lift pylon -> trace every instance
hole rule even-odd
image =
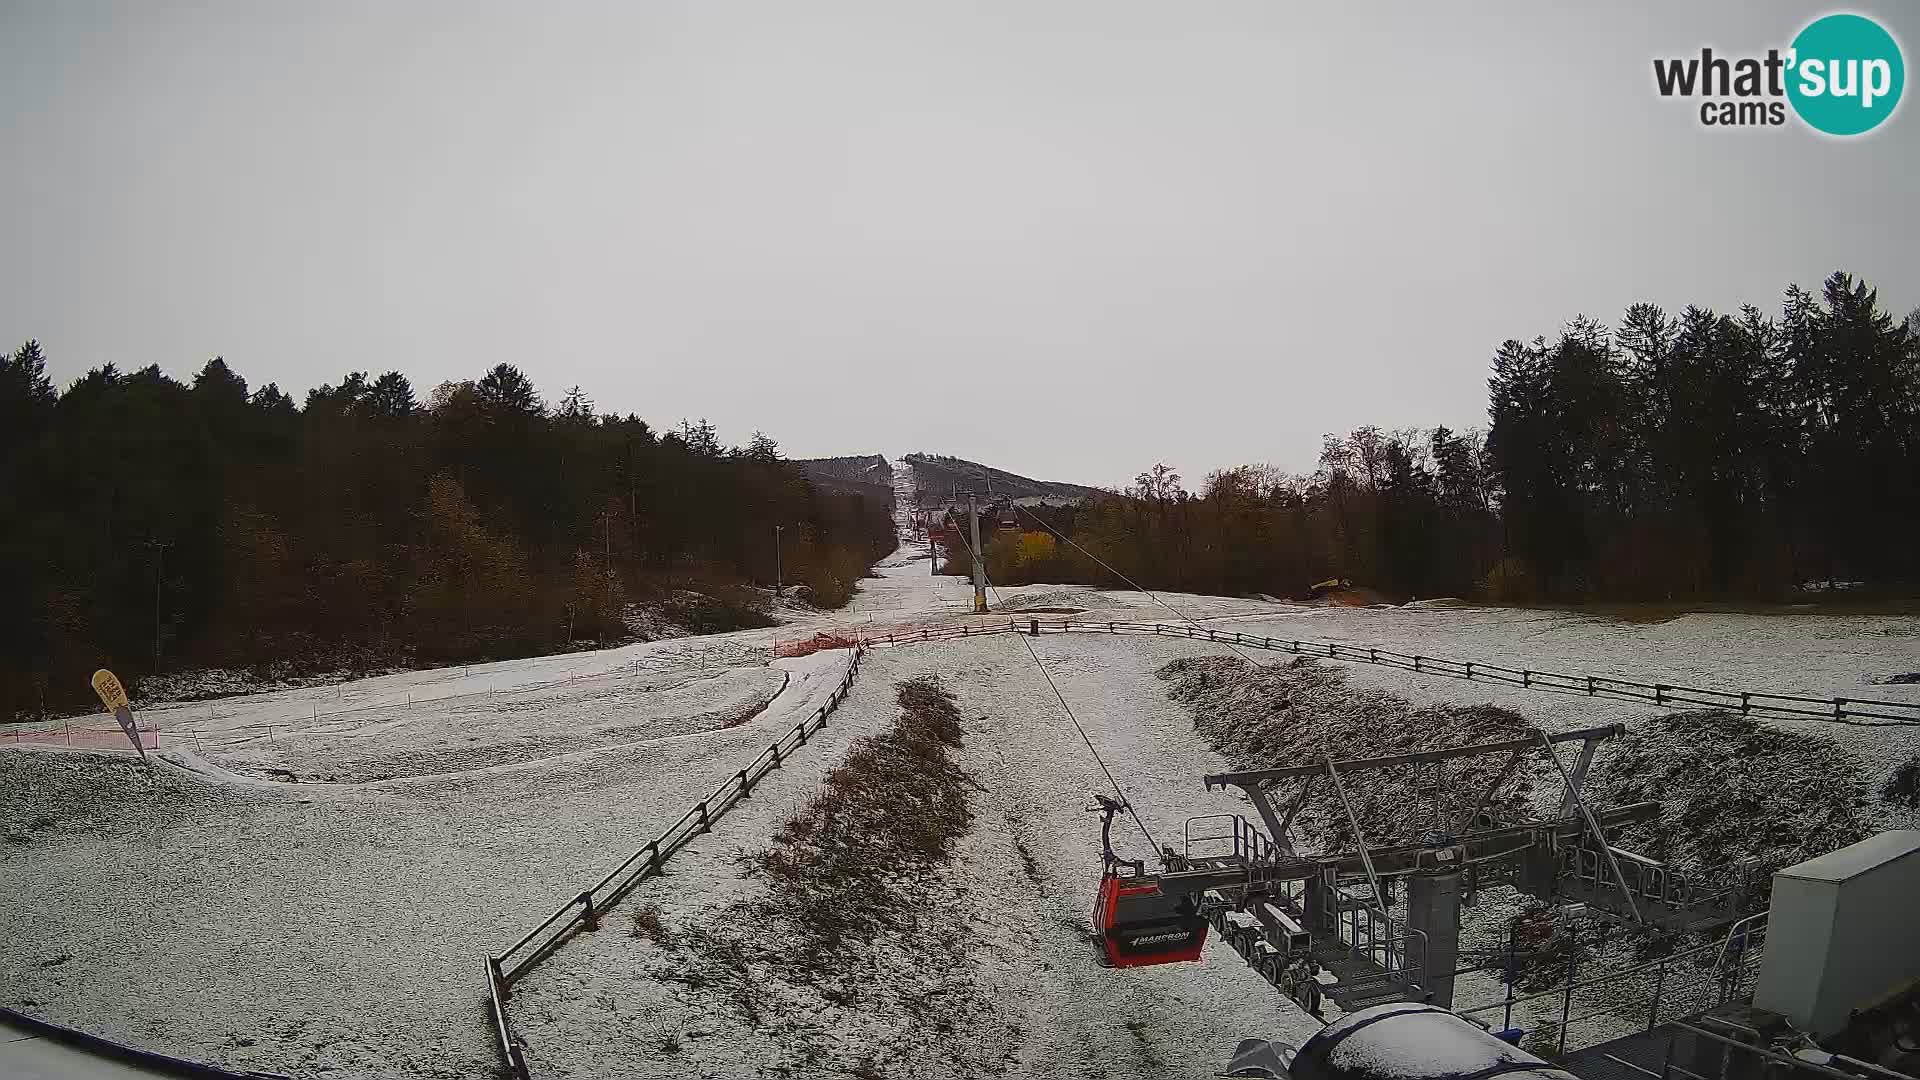
[[[1663,863],[1615,846],[1612,839],[1624,826],[1658,819],[1656,801],[1597,809],[1581,788],[1597,745],[1624,732],[1618,724],[1474,745],[1364,759],[1338,759],[1205,776],[1207,788],[1237,787],[1248,799],[1267,831],[1237,815],[1215,815],[1188,821],[1182,851],[1166,848],[1160,874],[1139,872],[1131,884],[1163,899],[1193,895],[1192,912],[1207,921],[1248,963],[1317,1016],[1323,991],[1348,1012],[1395,999],[1451,1006],[1461,905],[1484,876],[1496,873],[1544,901],[1578,903],[1604,916],[1668,930],[1702,928],[1738,918],[1746,895],[1740,882],[1711,889],[1691,886]],[[1354,774],[1389,768],[1434,769],[1432,828],[1419,843],[1369,844],[1349,785]],[[1539,751],[1551,756],[1563,787],[1557,818],[1509,820],[1495,810],[1498,794],[1529,756]],[[1289,831],[1315,785],[1331,785],[1357,839],[1353,850],[1314,856],[1297,853]],[[1461,815],[1448,816],[1443,772],[1448,761],[1506,755],[1496,777]],[[1409,834],[1413,815],[1427,813],[1416,782],[1396,834]],[[1569,771],[1554,755],[1555,745],[1582,742],[1576,766]],[[1320,972],[1332,973],[1332,985],[1322,985]]]

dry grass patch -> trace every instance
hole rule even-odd
[[[773,846],[757,857],[758,868],[770,879],[771,889],[762,904],[826,947],[837,947],[850,935],[863,936],[902,924],[896,880],[943,864],[972,820],[966,796],[967,777],[948,755],[962,743],[961,718],[951,695],[931,679],[902,682],[897,692],[902,714],[890,730],[861,740],[826,778],[821,792],[782,826]]]

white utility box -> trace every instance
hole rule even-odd
[[[1774,876],[1764,956],[1754,999],[1755,1007],[1784,1015],[1800,1030],[1818,1039],[1832,1036],[1846,1027],[1852,1011],[1867,1008],[1920,979],[1920,830],[1889,831],[1785,869]]]

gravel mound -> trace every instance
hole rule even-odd
[[[1685,868],[1718,869],[1749,861],[1768,873],[1865,838],[1875,828],[1864,818],[1864,780],[1859,765],[1828,738],[1777,729],[1740,715],[1717,710],[1664,715],[1632,726],[1597,759],[1591,780],[1613,801],[1660,800],[1661,818],[1624,831],[1623,846]]]
[[[1385,692],[1349,686],[1346,670],[1301,658],[1280,666],[1257,666],[1237,657],[1211,656],[1174,660],[1156,673],[1171,684],[1169,695],[1192,711],[1196,731],[1239,768],[1251,769],[1315,763],[1330,755],[1338,759],[1373,757],[1525,737],[1532,731],[1521,715],[1492,706],[1414,705]],[[1432,766],[1423,767],[1416,779],[1408,767],[1373,770],[1343,777],[1369,845],[1415,843],[1437,824],[1449,829],[1505,765],[1504,756],[1445,762],[1444,786]],[[1296,823],[1296,837],[1306,850],[1344,850],[1354,845],[1351,826],[1332,786],[1315,785]],[[1537,778],[1524,775],[1503,785],[1492,809],[1512,813],[1524,810]]]
[[[1880,827],[1869,819],[1861,766],[1825,735],[1786,731],[1730,712],[1695,711],[1652,717],[1629,725],[1624,736],[1602,744],[1585,787],[1592,804],[1603,807],[1652,800],[1663,804],[1659,818],[1622,831],[1621,845],[1687,870],[1719,870],[1750,862],[1763,874],[1855,842]],[[1520,714],[1492,706],[1412,705],[1389,693],[1349,686],[1346,670],[1299,658],[1284,666],[1258,667],[1233,656],[1175,660],[1157,673],[1172,684],[1169,694],[1192,710],[1196,730],[1242,769],[1313,763],[1330,754],[1338,758],[1370,757],[1526,737],[1533,728]],[[1417,842],[1437,818],[1451,827],[1505,763],[1499,755],[1448,764],[1443,783],[1431,768],[1398,767],[1344,776],[1369,844]],[[1495,808],[1508,813],[1553,813],[1562,782],[1549,763],[1535,755],[1504,788]],[[1310,850],[1339,850],[1352,846],[1351,829],[1335,794],[1318,783],[1296,830]]]

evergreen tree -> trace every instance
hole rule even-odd
[[[391,419],[406,418],[418,409],[410,381],[399,371],[388,371],[372,383],[366,398],[366,404],[369,415]]]

